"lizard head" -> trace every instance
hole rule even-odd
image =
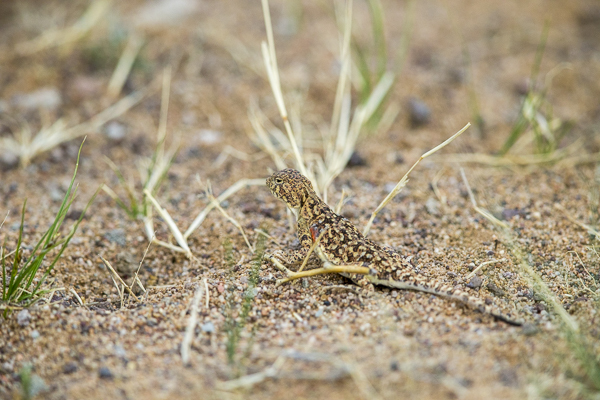
[[[310,196],[315,194],[313,187],[309,180],[299,172],[293,169],[285,169],[275,173],[267,179],[266,184],[274,196],[285,202],[287,206],[293,209],[297,209],[301,207]]]

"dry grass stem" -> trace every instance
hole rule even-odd
[[[158,202],[152,195],[148,189],[144,189],[144,193],[146,197],[150,200],[156,210],[166,223],[178,244],[184,251],[188,257],[192,257],[191,251],[188,246],[186,241],[174,221],[170,215]]]
[[[464,172],[463,168],[460,169],[463,181],[466,187],[473,207],[478,213],[484,217],[493,224],[501,227],[506,230],[511,228],[507,224],[501,221],[491,214],[489,211],[478,206],[468,181]]]
[[[598,238],[600,238],[600,233],[596,229],[591,226],[581,222],[577,220],[571,215],[569,214],[565,208],[561,205],[555,202],[554,207],[562,211],[567,219],[574,223],[575,224],[587,230],[589,234],[591,234],[597,237]],[[582,261],[582,265],[584,265],[583,263]]]
[[[471,278],[485,266],[491,264],[501,262],[505,262],[508,260],[504,258],[500,259],[495,259],[483,262],[476,268],[464,278],[467,280]]]
[[[247,237],[243,228],[239,223],[239,222],[232,217],[222,208],[217,200],[214,196],[210,195],[209,196],[211,202],[217,210],[219,210],[223,216],[227,219],[239,230],[251,252],[254,253],[254,249],[251,245]]]
[[[467,123],[464,127],[448,139],[439,145],[425,153],[419,158],[402,178],[394,188],[379,205],[373,213],[363,231],[363,235],[367,237],[374,219],[377,215],[396,195],[400,193],[408,181],[408,176],[417,165],[423,160],[441,149],[450,143],[464,132],[471,124]]]
[[[81,306],[85,306],[85,305],[81,298],[73,288],[69,288],[69,292],[71,292],[77,300]]]
[[[45,32],[37,38],[25,42],[19,43],[16,47],[16,52],[21,55],[29,55],[51,47],[57,47],[66,44],[72,43],[84,37],[100,20],[109,9],[113,1],[111,0],[95,0],[90,5],[80,19],[71,26],[67,28],[49,31]]]
[[[252,186],[265,186],[265,179],[241,179],[235,183],[218,196],[217,195],[216,200],[219,204],[240,190],[247,187]],[[213,202],[211,202],[199,213],[183,236],[187,240],[192,233],[200,226],[208,214],[215,206]]]
[[[25,167],[38,155],[51,149],[65,142],[98,130],[103,125],[107,122],[123,114],[144,98],[150,90],[152,83],[145,88],[133,93],[122,99],[85,122],[69,128],[62,118],[58,120],[48,127],[42,127],[37,134],[32,135],[31,129],[27,126],[22,127],[20,132],[11,136],[0,138],[0,149],[5,149],[19,157],[21,166]]]
[[[143,37],[134,32],[130,34],[129,39],[113,73],[109,82],[107,93],[110,98],[115,98],[120,94],[130,72],[136,58],[144,42]]]
[[[206,279],[203,279],[204,284],[199,284],[192,301],[190,315],[183,340],[181,346],[181,354],[183,365],[189,365],[191,345],[195,335],[195,328],[197,324],[200,305],[202,298],[207,287]]]
[[[123,286],[136,301],[140,301],[139,300],[128,285],[125,283],[116,271],[109,262],[99,255],[99,257],[107,268],[110,270],[112,278],[113,277],[117,279]]]
[[[285,353],[280,355],[272,365],[261,372],[244,376],[239,378],[224,382],[217,382],[217,389],[225,391],[231,391],[242,388],[248,388],[264,381],[267,379],[276,377],[286,361]]]

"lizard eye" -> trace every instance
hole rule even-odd
[[[282,184],[283,182],[284,181],[280,178],[275,178],[275,182],[278,184]]]

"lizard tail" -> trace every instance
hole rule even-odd
[[[403,290],[411,290],[424,292],[456,301],[466,305],[471,308],[483,313],[488,314],[498,320],[513,326],[520,326],[523,324],[504,315],[493,307],[484,303],[481,299],[472,296],[460,289],[455,289],[447,284],[436,280],[430,280],[417,276],[412,273],[408,273],[400,276],[395,281],[385,280],[381,280],[371,276],[369,280],[374,284],[391,287]]]

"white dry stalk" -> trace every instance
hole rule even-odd
[[[471,124],[467,123],[464,127],[448,139],[439,145],[425,153],[419,158],[391,191],[383,200],[372,214],[362,234],[367,237],[374,219],[377,215],[396,195],[400,193],[408,181],[408,176],[417,165],[424,159],[430,156],[450,143],[465,131]]]
[[[158,213],[163,219],[167,224],[170,231],[173,235],[177,243],[188,257],[192,256],[191,250],[190,250],[184,237],[167,210],[160,206],[158,202],[152,195],[148,189],[144,189],[144,194],[151,202]]]
[[[483,262],[469,274],[465,277],[465,281],[471,278],[485,266],[491,264],[500,262],[504,262],[508,261],[504,258],[500,259],[495,259]]]
[[[316,192],[327,202],[327,189],[336,177],[343,171],[355,149],[364,125],[378,108],[394,82],[394,74],[388,72],[383,75],[364,104],[357,106],[353,114],[351,103],[351,47],[352,1],[346,2],[343,34],[340,39],[341,63],[341,70],[329,129],[322,132],[319,152],[305,151],[310,147],[308,141],[303,141],[300,122],[295,123],[293,130],[290,124],[281,88],[275,52],[269,9],[268,0],[262,0],[267,36],[267,43],[263,43],[262,50],[269,81],[281,116],[284,123],[286,134],[282,134],[277,128],[269,129],[263,127],[271,121],[263,117],[252,100],[249,109],[249,118],[257,138],[259,147],[270,155],[278,169],[287,168],[284,159],[289,152],[294,155],[297,167],[313,184]],[[272,142],[278,143],[278,149]],[[307,168],[307,163],[311,163],[311,167]]]
[[[109,97],[116,98],[120,93],[132,68],[135,60],[144,42],[143,37],[134,32],[130,34],[129,39],[109,82],[107,93]]]
[[[22,166],[27,166],[34,157],[55,147],[65,142],[95,131],[107,122],[123,114],[144,98],[149,91],[150,85],[145,88],[131,94],[107,108],[87,121],[69,128],[62,118],[58,120],[48,127],[42,127],[37,134],[32,135],[30,128],[27,126],[23,127],[16,137],[5,137],[0,140],[0,149],[5,149],[19,157]]]
[[[217,202],[220,204],[232,195],[244,188],[250,186],[261,186],[265,185],[265,179],[241,179],[235,183],[217,197],[216,198]],[[208,214],[216,206],[211,202],[199,213],[183,236],[187,240],[192,233],[200,226]]]
[[[281,87],[275,49],[272,26],[270,17],[269,4],[268,0],[262,0],[262,6],[267,36],[267,43],[263,42],[261,44],[262,53],[269,80],[282,120],[296,159],[300,172],[306,176],[308,176],[307,168],[305,166],[289,121]]]
[[[85,306],[85,305],[81,298],[73,288],[70,288],[69,291],[70,292],[72,293],[80,304],[81,306]]]
[[[103,262],[105,266],[109,269],[111,273],[111,277],[116,278],[121,284],[125,288],[122,290],[126,289],[133,298],[137,301],[139,300],[128,285],[125,283],[116,271],[112,266],[109,261],[108,261],[101,256],[99,254],[99,257]],[[123,293],[119,293],[122,295],[123,297]],[[116,281],[115,284],[116,286]]]
[[[209,195],[209,199],[211,200],[211,204],[220,211],[223,216],[227,219],[239,230],[251,252],[254,253],[254,249],[251,245],[247,237],[243,228],[239,222],[232,217],[222,208],[217,200],[213,195]]]
[[[55,47],[74,42],[86,35],[100,20],[109,9],[113,0],[97,0],[92,2],[80,19],[76,21],[73,25],[67,28],[45,32],[35,39],[20,43],[16,47],[17,54],[28,55],[50,47]]]
[[[190,360],[190,355],[191,345],[194,337],[194,333],[198,320],[198,314],[201,300],[203,296],[207,286],[206,279],[203,279],[205,285],[199,284],[193,298],[191,308],[190,315],[183,340],[181,346],[180,350],[182,359],[184,365],[188,365]]]

